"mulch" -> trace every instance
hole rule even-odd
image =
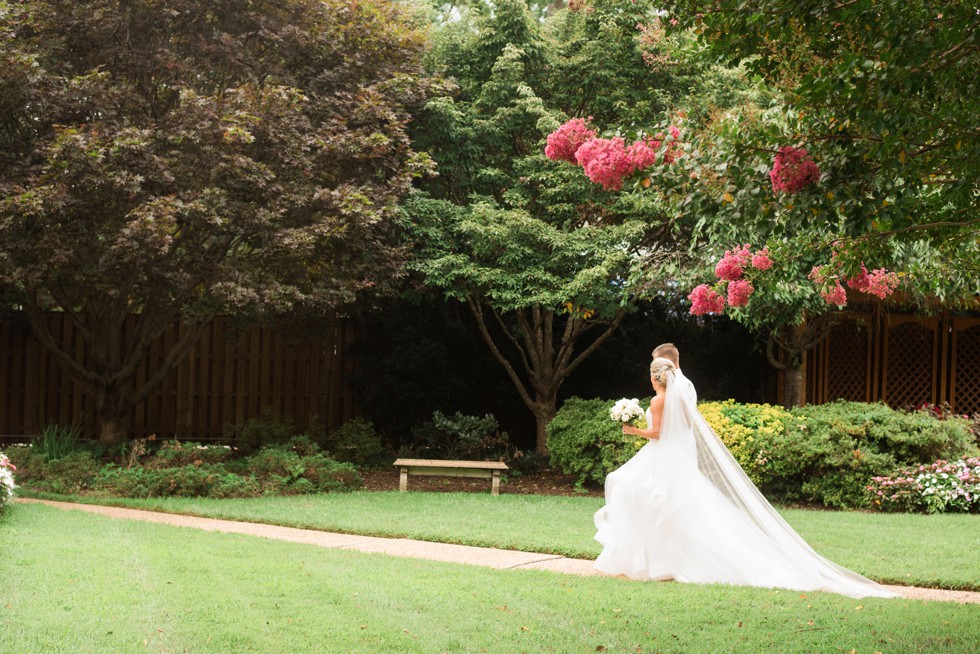
[[[546,469],[537,472],[517,475],[512,473],[501,480],[500,494],[522,494],[588,497],[603,497],[602,487],[586,487],[581,490],[576,488],[576,476],[564,474],[557,470]],[[408,482],[408,490],[413,491],[440,492],[490,492],[490,481],[486,479],[454,477],[420,476],[411,475]],[[366,491],[397,491],[399,487],[399,471],[393,467],[390,469],[362,470],[361,475],[364,480]]]

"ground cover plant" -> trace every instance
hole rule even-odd
[[[22,484],[36,491],[70,494],[133,497],[248,497],[345,491],[360,487],[362,480],[353,464],[335,461],[306,437],[295,437],[286,443],[266,446],[247,456],[240,456],[227,446],[172,440],[147,445],[148,438],[132,442],[128,455],[121,457],[107,457],[81,444],[51,459],[43,448],[28,446],[9,449],[19,470]]]
[[[18,505],[0,521],[0,578],[4,578],[4,600],[0,607],[0,641],[11,651],[41,651],[53,653],[270,651],[419,652],[756,652],[760,651],[969,652],[980,636],[980,607],[948,603],[874,599],[857,600],[830,594],[579,577],[536,571],[507,571],[375,555],[102,517],[35,505]]]
[[[487,493],[375,492],[218,500],[203,498],[104,499],[98,503],[192,515],[379,536],[407,538],[557,554],[593,560],[600,552],[591,515],[602,505],[602,498],[503,494],[495,497]],[[837,563],[881,582],[920,586],[980,590],[980,517],[972,515],[938,515],[886,514],[785,509],[781,513],[817,551]]]

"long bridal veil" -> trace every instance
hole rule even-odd
[[[759,491],[697,409],[693,386],[679,373],[669,373],[668,378],[660,442],[674,452],[696,457],[698,470],[720,493],[732,503],[741,516],[769,538],[802,577],[819,580],[821,589],[857,597],[871,596],[892,597],[897,595],[876,583],[821,556],[788,524]]]

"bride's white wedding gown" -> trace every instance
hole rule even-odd
[[[787,524],[758,491],[696,409],[694,388],[678,370],[668,381],[659,440],[651,440],[633,458],[605,478],[605,506],[595,514],[596,537],[603,547],[594,567],[609,574],[621,574],[637,580],[674,580],[693,583],[720,583],[805,590],[825,590],[855,597],[895,597],[891,591],[820,556]]]

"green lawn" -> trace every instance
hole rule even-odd
[[[13,653],[246,652],[468,652],[760,652],[971,652],[980,638],[980,606],[906,600],[854,599],[828,594],[577,577],[537,571],[506,571],[366,554],[98,516],[37,505],[18,504],[0,520],[0,651]]]
[[[553,553],[580,558],[596,558],[600,548],[593,538],[592,514],[603,504],[601,499],[586,497],[564,497],[504,494],[498,497],[480,493],[386,492],[360,492],[344,494],[229,500],[173,498],[140,500],[128,499],[100,500],[106,503],[178,513],[370,535],[388,536]],[[980,590],[980,515],[921,515],[785,510],[784,516],[816,550],[833,561],[879,581],[909,585]]]

